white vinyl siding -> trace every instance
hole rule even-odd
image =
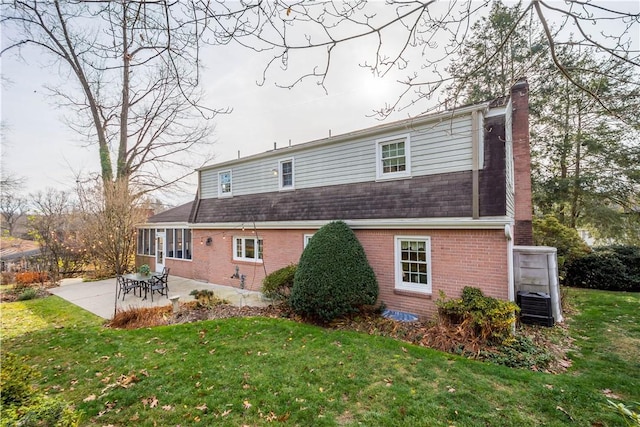
[[[432,293],[431,271],[432,267],[431,262],[431,256],[430,237],[426,236],[395,236],[395,289],[428,294]]]
[[[404,132],[392,131],[378,135],[358,138],[333,144],[317,145],[295,151],[294,178],[295,189],[300,189],[343,184],[367,182],[376,180],[376,141],[406,134],[406,129]],[[410,131],[410,170],[413,177],[433,174],[471,170],[472,157],[471,148],[471,114],[422,125]],[[280,191],[280,172],[276,175],[272,172],[280,170],[279,164],[289,147],[274,151],[273,156],[244,161],[240,160],[233,163],[232,195],[236,196]],[[217,169],[213,168],[200,171],[200,198],[218,198],[218,173],[229,170],[231,165],[225,165]]]

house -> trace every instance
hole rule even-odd
[[[175,275],[213,283],[259,290],[264,275],[297,261],[311,236],[323,225],[334,220],[343,220],[352,228],[360,241],[377,276],[380,288],[379,298],[391,309],[427,317],[435,313],[435,302],[442,290],[448,297],[457,297],[465,286],[479,287],[489,296],[514,300],[512,252],[513,245],[532,245],[530,161],[528,118],[528,83],[522,80],[514,85],[510,96],[484,103],[417,117],[306,143],[276,149],[263,153],[198,169],[199,184],[195,201],[151,217],[138,233],[138,265],[145,262],[158,270],[165,266]]]

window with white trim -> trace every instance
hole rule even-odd
[[[306,248],[309,243],[309,242],[313,236],[313,234],[305,234],[304,236],[303,245],[303,249]]]
[[[263,256],[263,240],[252,237],[234,237],[234,244],[233,259],[239,261],[262,262]]]
[[[279,165],[279,175],[280,177],[279,182],[279,186],[280,190],[288,190],[294,188],[294,163],[293,158],[290,159],[280,160]]]
[[[155,255],[155,237],[156,229],[137,229],[138,236],[137,243],[137,255],[148,255],[150,256]]]
[[[430,237],[420,236],[395,236],[395,289],[430,294],[432,290],[431,275],[431,258]]]
[[[166,245],[166,258],[185,259],[189,260],[192,259],[191,246],[192,248],[192,233],[190,229],[166,229],[165,237]]]
[[[411,173],[410,142],[410,134],[401,135],[380,139],[376,141],[376,171],[378,179],[388,179],[405,177],[409,177]]]
[[[230,170],[226,171],[218,172],[218,193],[219,197],[228,197],[232,195],[232,174]]]

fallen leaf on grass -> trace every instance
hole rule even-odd
[[[154,352],[159,354],[163,355],[168,351],[165,349],[155,349]]]
[[[612,392],[612,390],[608,389],[604,389],[600,391],[606,396],[606,397],[619,400],[622,398],[620,396]]]
[[[141,401],[145,409],[148,404],[150,408],[154,408],[158,406],[158,400],[156,396],[154,396],[147,398],[143,398]]]
[[[173,409],[174,408],[170,405],[165,405],[161,407],[163,408],[162,409],[166,411],[172,411]]]
[[[90,395],[83,399],[83,402],[88,402],[96,400],[96,396],[97,395],[94,394]]]
[[[206,403],[201,404],[203,405],[197,406],[196,405],[196,409],[203,411],[207,411],[208,409],[207,405],[206,404]]]
[[[252,404],[247,400],[246,399],[243,403],[243,406],[245,410],[246,410],[252,407]]]
[[[132,386],[132,385],[139,380],[135,374],[125,375],[123,374],[118,378],[117,383],[120,386],[124,388],[128,388]]]
[[[221,413],[221,416],[224,417],[230,414],[232,411],[233,410],[229,409]]]

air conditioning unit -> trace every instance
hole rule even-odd
[[[521,309],[520,316],[521,322],[527,324],[535,324],[550,327],[554,325],[554,318],[552,314],[551,298],[549,294],[541,292],[524,292],[520,291],[517,296],[517,302]]]

